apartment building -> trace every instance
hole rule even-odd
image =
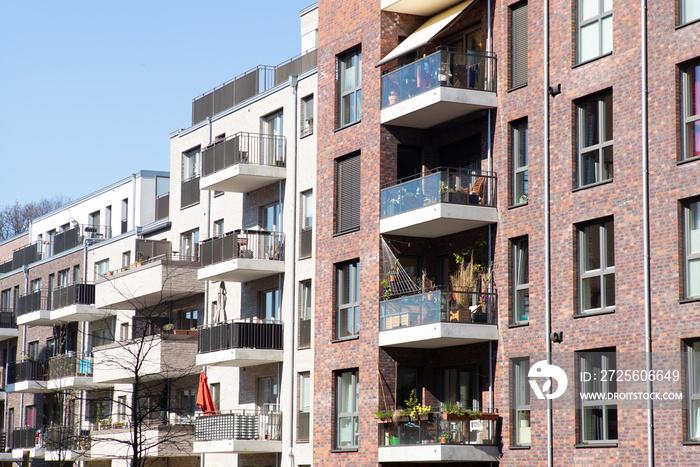
[[[698,282],[697,266],[698,182],[697,12],[691,1],[648,2],[644,17],[639,3],[578,2],[558,3],[390,0],[348,3],[319,1],[317,220],[315,290],[314,312],[314,465],[383,465],[497,462],[508,465],[643,463],[697,465],[700,460],[698,445]],[[538,361],[559,366],[568,376],[568,390],[550,405],[531,391],[530,368]],[[682,400],[617,400],[617,396],[653,392],[682,394]],[[581,401],[580,393],[605,392],[601,400]],[[375,410],[395,415],[387,424],[374,418]],[[651,369],[668,371],[661,380],[650,381]],[[394,411],[414,408],[413,419]]]

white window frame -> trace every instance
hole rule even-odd
[[[201,147],[198,147],[182,153],[182,181],[185,182],[200,176],[201,164]]]
[[[310,135],[314,133],[314,117],[315,109],[314,94],[309,94],[311,95],[306,96],[301,99],[301,114],[300,137],[304,137]]]
[[[180,255],[181,259],[186,260],[189,258],[194,258],[198,257],[199,251],[199,229],[195,229],[181,234],[181,246]]]
[[[582,225],[578,228],[579,246],[579,279],[578,283],[579,289],[579,314],[615,311],[615,270],[614,247],[614,223],[612,218],[607,218]],[[597,252],[591,252],[591,254],[597,254],[598,266],[587,270],[587,256],[589,236],[585,231],[589,228],[593,229],[597,228],[599,243]],[[585,288],[586,281],[592,281],[599,277],[599,290],[600,298],[598,307],[586,307]],[[608,285],[605,279],[612,275],[613,295],[613,304],[606,303]],[[608,252],[608,235],[613,235],[611,243],[614,251]],[[604,263],[608,258],[609,253],[612,264]]]

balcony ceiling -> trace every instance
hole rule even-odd
[[[380,234],[387,234],[428,238],[435,238],[487,225],[498,221],[497,209],[493,207],[441,203],[425,207],[386,218],[380,220]]]
[[[246,282],[285,272],[285,261],[261,259],[236,258],[201,268],[198,272],[198,280],[222,281],[235,282]]]
[[[262,349],[240,348],[236,348],[198,354],[196,358],[197,365],[237,367],[247,367],[283,361],[284,351],[276,349]]]
[[[432,16],[450,7],[459,3],[459,0],[433,0],[429,1],[423,0],[381,0],[381,8],[383,11],[387,11],[417,15],[422,16]]]
[[[379,332],[379,347],[393,347],[412,348],[433,349],[498,340],[498,327],[492,324],[452,323],[435,323],[418,326],[405,327]]]
[[[261,188],[282,179],[286,178],[286,168],[273,166],[249,164],[236,164],[200,178],[200,190],[212,190],[228,192],[245,193]]]

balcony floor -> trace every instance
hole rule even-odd
[[[29,451],[29,458],[43,458],[45,454],[45,451],[43,447],[31,447],[33,448],[28,448],[12,449],[12,459],[16,461],[20,461],[23,457],[24,452]],[[1,460],[5,459],[0,459]]]
[[[198,280],[204,280],[217,281],[246,282],[285,272],[285,261],[261,259],[236,258],[204,267],[198,270]]]
[[[47,326],[52,324],[51,317],[51,311],[47,310],[38,310],[36,311],[30,312],[16,317],[16,321],[18,325],[41,326]]]
[[[14,338],[18,337],[18,330],[15,326],[14,328],[0,328],[0,342]]]
[[[205,190],[211,190],[241,193],[246,193],[263,187],[275,182],[286,178],[286,168],[282,167],[250,164],[236,164],[201,178],[200,183],[200,189]]]
[[[47,389],[52,390],[59,390],[72,389],[81,390],[83,389],[88,390],[107,389],[112,387],[113,385],[109,384],[93,383],[93,376],[74,376],[62,378],[54,379],[47,381]]]
[[[480,110],[496,108],[498,100],[496,92],[447,87],[441,86],[410,98],[381,110],[381,124],[424,129],[430,128]]]
[[[54,390],[49,390],[47,386],[47,381],[31,380],[33,381],[22,381],[6,385],[5,391],[9,393],[11,392],[18,393],[30,393],[37,394],[51,392]]]
[[[426,238],[435,238],[487,225],[498,221],[498,213],[495,207],[440,203],[384,218],[380,220],[380,234],[386,234],[421,237]]]
[[[396,462],[407,463],[417,463],[440,462],[450,463],[455,462],[499,462],[500,455],[498,446],[488,445],[468,445],[429,444],[425,445],[408,445],[379,447],[378,452],[378,461],[381,463],[392,463]]]
[[[497,325],[491,324],[457,323],[442,322],[415,326],[402,327],[379,332],[379,347],[396,347],[432,349],[499,340]]]
[[[284,351],[276,349],[262,349],[237,348],[197,354],[196,361],[196,365],[206,365],[236,367],[246,367],[279,362],[283,362]]]
[[[45,451],[44,457],[45,461],[52,462],[71,461],[76,462],[81,460],[85,460],[90,458],[90,450],[72,450],[68,450],[56,451]]]
[[[195,441],[193,447],[194,453],[282,453],[282,442],[277,440],[248,440],[232,439],[230,440]]]
[[[91,322],[111,317],[114,313],[108,310],[100,309],[96,308],[95,305],[76,304],[54,310],[51,313],[51,319],[55,324],[71,322],[77,322],[84,321]]]

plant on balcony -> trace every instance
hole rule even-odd
[[[497,420],[499,416],[495,413],[471,410],[464,408],[457,404],[445,403],[443,410],[443,418],[447,420]]]
[[[380,410],[376,410],[374,414],[379,423],[393,423],[393,411],[391,412],[385,412]]]
[[[459,292],[467,292],[463,293],[455,294],[458,307],[465,310],[472,304],[472,293],[478,292],[481,281],[481,275],[484,270],[483,265],[474,262],[473,251],[469,253],[469,261],[466,262],[466,253],[453,253],[457,263],[457,270],[454,274],[450,275],[450,284],[453,290]]]
[[[407,411],[411,419],[420,421],[421,420],[428,420],[429,416],[431,412],[431,406],[427,406],[420,403],[417,399],[415,395],[415,389],[412,389],[408,399],[405,402],[407,409]]]

